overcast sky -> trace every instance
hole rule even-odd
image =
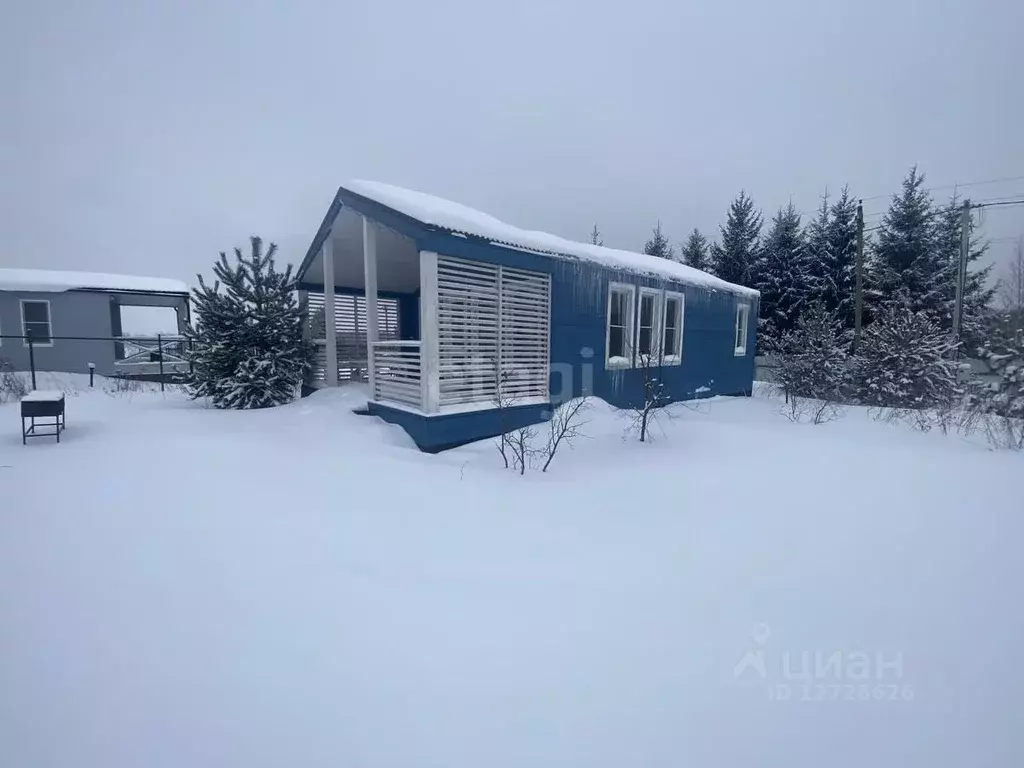
[[[849,183],[857,196],[870,197],[894,191],[910,164],[919,163],[931,186],[1024,175],[1024,3],[1019,0],[895,0],[657,1],[558,0],[490,3],[480,0],[250,0],[0,0],[0,233],[0,265],[124,272],[189,279],[252,232],[279,242],[289,258],[298,263],[338,185],[348,178],[370,178],[446,196],[518,225],[584,240],[596,220],[608,245],[639,250],[658,217],[675,242],[695,226],[715,235],[730,200],[743,187],[768,214],[791,199],[802,210],[814,209],[820,189]],[[1009,238],[1024,232],[1024,207],[991,211],[983,224],[998,253],[1009,253]],[[1024,192],[1022,180],[965,189],[976,199]],[[884,199],[865,202],[868,212],[884,209]]]

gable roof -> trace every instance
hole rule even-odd
[[[119,275],[115,274],[52,270],[0,268],[0,290],[5,291],[40,292],[63,292],[71,290],[94,290],[120,292],[189,294],[190,289],[184,282],[172,279]]]
[[[327,234],[327,229],[343,203],[373,219],[375,206],[381,206],[428,229],[441,230],[458,235],[479,238],[497,245],[535,252],[555,257],[588,261],[613,269],[658,277],[688,285],[753,297],[760,295],[757,290],[734,284],[679,262],[645,254],[572,241],[545,232],[519,229],[487,214],[443,198],[374,181],[353,180],[340,187],[334,201],[304,260],[300,273],[305,271]]]

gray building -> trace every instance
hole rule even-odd
[[[0,363],[13,370],[28,370],[30,366],[29,336],[36,370],[78,373],[88,373],[90,362],[101,375],[156,373],[159,367],[156,333],[143,328],[124,328],[122,320],[133,312],[153,312],[153,308],[165,308],[171,322],[163,321],[163,334],[170,334],[166,342],[161,338],[165,367],[172,371],[178,368],[182,344],[177,338],[189,321],[189,287],[179,280],[80,272],[0,268]]]

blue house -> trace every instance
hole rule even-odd
[[[556,405],[580,395],[594,395],[621,409],[644,403],[646,381],[656,378],[672,401],[717,395],[750,395],[754,376],[754,345],[759,294],[671,260],[565,240],[545,233],[518,229],[480,212],[440,198],[375,182],[355,181],[340,187],[298,270],[300,299],[307,306],[320,360],[315,385],[334,386],[346,379],[367,379],[370,387],[369,412],[403,427],[423,451],[438,451],[545,420]]]

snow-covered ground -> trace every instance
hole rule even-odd
[[[275,411],[212,411],[169,392],[115,396],[88,389],[68,397],[68,429],[59,445],[43,439],[21,446],[16,405],[0,405],[0,765],[7,767],[444,766],[479,768],[558,766],[1007,766],[1024,764],[1024,620],[1021,616],[1024,457],[958,439],[870,422],[859,410],[822,427],[791,424],[764,398],[715,400],[685,411],[650,445],[621,439],[624,423],[603,405],[593,409],[587,440],[557,457],[549,475],[507,473],[490,442],[431,457],[417,452],[401,430],[349,412],[366,397],[352,389],[323,393]]]

